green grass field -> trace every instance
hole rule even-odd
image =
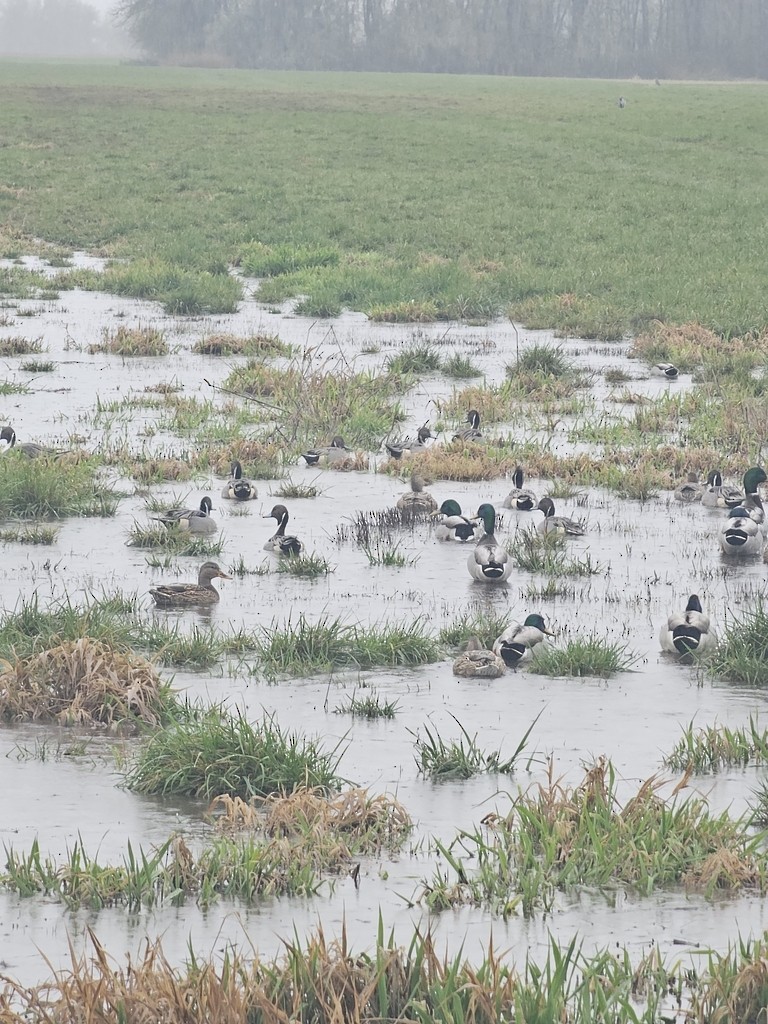
[[[81,248],[135,261],[137,282],[121,280],[122,291],[146,294],[154,274],[174,293],[170,308],[194,310],[186,295],[207,280],[211,289],[229,263],[277,253],[261,295],[268,301],[305,294],[304,312],[330,315],[346,305],[384,319],[475,318],[509,314],[533,326],[554,326],[563,331],[614,338],[656,317],[680,323],[696,319],[724,333],[739,333],[768,325],[763,264],[768,238],[764,211],[768,194],[768,87],[760,84],[689,84],[405,75],[260,72],[9,62],[0,63],[0,136],[4,141],[0,171],[0,255],[18,256],[42,239],[60,251]],[[208,306],[219,309],[234,299],[219,288]],[[618,94],[627,96],[627,109],[617,109]]]

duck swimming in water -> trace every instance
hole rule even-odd
[[[477,516],[484,524],[485,532],[468,558],[467,565],[470,574],[475,580],[492,583],[504,582],[510,575],[512,568],[507,549],[497,541],[494,532],[496,515],[494,507],[487,502],[478,507]]]
[[[765,541],[761,528],[750,516],[748,510],[742,507],[738,507],[731,510],[728,517],[720,528],[719,541],[723,553],[730,555],[748,555],[761,554]]]
[[[346,446],[344,439],[339,434],[332,438],[330,445],[311,449],[302,455],[308,466],[320,464],[335,465],[344,462],[347,458],[354,458],[354,452]]]
[[[301,541],[295,536],[284,534],[290,517],[287,509],[282,503],[274,506],[270,513],[262,518],[275,518],[279,523],[277,531],[264,545],[264,550],[283,555],[298,556],[303,548]]]
[[[695,472],[688,472],[686,479],[677,486],[674,491],[674,499],[684,503],[693,503],[701,500],[704,488],[698,479],[698,474]]]
[[[659,638],[661,648],[670,653],[684,656],[705,650],[713,645],[716,639],[714,634],[710,629],[710,619],[703,611],[698,595],[691,594],[684,610],[671,613],[665,625],[661,627]]]
[[[537,508],[544,513],[544,519],[536,524],[536,532],[542,535],[555,533],[570,537],[584,536],[585,530],[583,525],[575,520],[556,515],[554,503],[550,497],[543,497],[538,504]]]
[[[175,527],[182,531],[197,535],[209,535],[214,533],[219,527],[210,514],[213,507],[210,497],[204,496],[201,501],[198,509],[181,508],[172,508],[150,518],[163,523],[167,527]]]
[[[389,442],[385,442],[385,447],[390,456],[395,459],[401,459],[404,455],[422,452],[427,450],[426,440],[435,438],[427,425],[420,427],[415,439],[406,437],[399,441]]]
[[[241,463],[237,460],[233,460],[230,469],[230,478],[227,482],[222,491],[222,498],[229,500],[240,501],[245,501],[257,499],[257,490],[255,484],[243,476]]]
[[[410,491],[405,493],[396,503],[396,507],[406,516],[414,516],[420,514],[428,514],[434,512],[437,508],[437,503],[431,494],[425,490],[425,480],[419,475],[415,473],[411,475],[410,486]]]
[[[232,579],[214,561],[207,561],[200,567],[197,583],[175,584],[162,584],[150,589],[150,594],[158,607],[196,606],[213,604],[220,600],[220,595],[211,583],[214,578]]]
[[[71,450],[57,449],[48,447],[35,442],[18,442],[15,431],[11,426],[5,426],[0,431],[0,440],[6,441],[8,445],[8,450],[13,450],[22,454],[30,458],[58,458],[65,455],[71,454]]]
[[[432,514],[432,518],[437,519],[437,527],[434,534],[438,540],[445,541],[454,540],[464,542],[474,539],[479,535],[482,528],[481,522],[477,519],[470,519],[462,515],[460,505],[454,499],[448,499],[442,503],[438,511]]]
[[[537,499],[534,493],[529,490],[524,489],[523,485],[524,481],[524,475],[521,467],[517,467],[512,478],[514,486],[502,503],[502,507],[513,509],[520,511],[531,511],[537,507]]]

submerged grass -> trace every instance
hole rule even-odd
[[[757,718],[750,715],[748,727],[709,726],[695,730],[692,722],[683,729],[683,734],[671,752],[664,757],[663,766],[676,770],[690,770],[694,772],[712,772],[726,767],[768,763],[768,731],[759,729]]]
[[[335,713],[370,719],[385,718],[389,719],[394,718],[398,708],[398,700],[390,701],[383,698],[381,694],[375,691],[361,695],[356,691],[334,709]]]
[[[467,779],[479,773],[490,773],[509,774],[513,772],[535,723],[531,725],[522,738],[511,756],[503,757],[500,750],[484,751],[477,743],[477,734],[471,736],[456,717],[452,716],[459,728],[461,735],[458,739],[446,741],[438,733],[424,726],[425,739],[414,733],[416,751],[415,758],[419,773],[436,780],[457,779]]]
[[[321,787],[327,790],[338,789],[342,781],[336,772],[341,754],[338,746],[329,753],[323,751],[316,741],[282,731],[273,718],[265,717],[254,726],[241,716],[231,717],[214,707],[176,723],[154,735],[144,744],[126,775],[126,784],[134,791],[150,794],[181,794],[209,799],[224,793],[246,799],[275,792],[290,792],[298,786]]]
[[[425,882],[421,897],[433,910],[464,904],[486,905],[503,916],[521,909],[528,916],[537,909],[552,910],[558,890],[568,892],[580,887],[628,886],[646,896],[659,887],[682,884],[712,895],[717,891],[734,893],[748,889],[764,892],[768,883],[768,856],[765,849],[765,834],[752,832],[749,816],[733,820],[727,812],[712,816],[703,798],[676,799],[687,778],[672,786],[669,801],[661,798],[661,791],[672,784],[651,776],[631,799],[622,804],[618,797],[616,774],[611,763],[601,759],[588,770],[578,787],[566,786],[550,772],[548,783],[518,794],[507,817],[488,815],[484,821],[488,831],[462,832],[450,846],[439,845],[447,866]]]

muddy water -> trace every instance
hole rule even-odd
[[[560,637],[592,631],[627,644],[638,657],[633,669],[611,680],[549,679],[521,671],[490,682],[456,680],[449,661],[410,670],[347,673],[269,684],[234,663],[204,674],[176,673],[175,684],[193,699],[228,703],[253,719],[271,713],[282,726],[322,737],[325,747],[344,749],[339,771],[353,782],[396,794],[418,822],[412,841],[398,858],[364,861],[359,891],[349,879],[338,879],[333,892],[311,900],[269,900],[251,908],[224,901],[204,911],[195,905],[129,914],[122,910],[70,913],[52,900],[0,896],[0,960],[24,983],[48,975],[41,953],[55,966],[65,962],[70,937],[79,949],[90,926],[113,956],[138,949],[144,936],[162,936],[166,955],[181,962],[192,944],[198,954],[217,953],[229,943],[278,953],[281,937],[307,933],[320,922],[331,936],[345,919],[352,943],[369,947],[379,916],[407,943],[414,924],[431,927],[448,949],[476,953],[490,938],[516,956],[544,954],[550,932],[562,941],[581,933],[587,947],[621,943],[639,953],[655,940],[665,952],[680,954],[679,940],[722,949],[731,940],[768,928],[762,899],[710,900],[676,891],[641,899],[619,891],[562,898],[553,914],[501,921],[478,909],[432,916],[408,904],[435,863],[429,840],[472,827],[494,807],[503,812],[516,788],[545,779],[547,757],[569,782],[580,779],[583,764],[602,754],[614,761],[625,796],[656,771],[687,723],[739,725],[764,712],[764,692],[713,683],[658,653],[657,633],[663,618],[696,590],[717,626],[765,591],[765,566],[757,561],[727,562],[718,551],[719,512],[675,504],[669,491],[643,505],[598,490],[556,503],[560,512],[586,518],[589,533],[572,548],[601,564],[602,574],[573,582],[574,595],[542,603],[525,597],[532,577],[516,570],[505,588],[484,587],[468,577],[465,547],[437,544],[427,526],[402,532],[402,551],[416,561],[403,568],[371,568],[359,548],[335,543],[336,527],[357,510],[389,508],[408,484],[376,472],[343,474],[297,466],[290,470],[294,481],[317,481],[323,492],[316,500],[290,501],[291,531],[335,567],[329,577],[307,582],[273,574],[220,581],[222,600],[209,614],[156,612],[146,597],[144,610],[188,628],[205,621],[226,630],[327,615],[365,624],[419,618],[435,629],[470,608],[494,608],[516,619],[540,610]],[[153,304],[68,291],[57,302],[21,302],[0,334],[41,337],[57,370],[34,377],[18,369],[23,359],[5,359],[5,379],[29,382],[31,394],[0,397],[0,420],[13,423],[19,438],[62,444],[74,433],[91,449],[127,438],[135,451],[181,449],[184,443],[153,427],[161,412],[144,410],[94,419],[95,405],[118,400],[159,381],[177,381],[187,394],[222,400],[204,381],[221,382],[237,360],[193,357],[189,346],[211,331],[272,331],[291,344],[317,346],[317,359],[352,359],[366,349],[356,365],[375,365],[412,340],[440,342],[472,357],[490,383],[500,381],[519,347],[549,336],[497,324],[484,328],[440,325],[414,328],[372,324],[352,313],[331,322],[311,321],[245,301],[237,315],[192,321],[168,319]],[[142,798],[121,790],[113,740],[92,741],[85,757],[65,756],[71,732],[27,726],[0,729],[0,836],[5,844],[26,851],[37,836],[43,853],[60,859],[78,838],[101,863],[121,860],[127,842],[148,847],[181,830],[192,844],[207,832],[200,804]],[[36,592],[42,603],[68,595],[74,600],[118,587],[143,594],[157,581],[180,576],[147,567],[144,552],[124,545],[133,521],[146,522],[145,498],[123,479],[126,495],[114,520],[67,520],[51,549],[5,544],[0,596],[5,611]],[[511,752],[538,714],[528,748],[534,759],[511,779],[490,777],[437,785],[419,777],[414,758],[414,735],[427,724],[447,739],[459,735],[453,716],[486,748]],[[271,508],[276,482],[264,481],[245,515],[233,515],[218,498],[223,481],[211,477],[189,485],[153,487],[153,495],[211,493],[225,546],[221,561],[256,566],[271,558],[261,549],[275,524],[260,517]],[[177,350],[167,358],[130,360],[86,353],[108,326],[158,324]],[[626,359],[625,346],[596,346],[577,340],[563,343],[585,371],[619,367],[636,377],[630,389],[650,394],[692,385],[649,378],[644,367]],[[695,780],[714,808],[742,812],[762,773],[753,768]],[[399,703],[396,719],[368,723],[333,712],[363,682]],[[406,395],[410,429],[436,417],[434,403],[450,394],[453,384],[437,374]],[[507,482],[483,484],[437,482],[429,488],[437,500],[455,497],[470,512],[482,501],[502,501]],[[500,533],[505,539],[533,517],[507,512]],[[592,393],[615,416],[610,390],[597,378]],[[198,560],[179,559],[181,578],[195,578]],[[566,449],[568,424],[560,424],[552,443]],[[549,481],[531,480],[531,489],[544,494]],[[47,759],[29,757],[44,742]]]

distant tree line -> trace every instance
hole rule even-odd
[[[35,56],[52,55],[77,57],[96,54],[125,53],[130,49],[129,42],[117,31],[112,21],[100,18],[96,9],[84,0],[0,0],[0,54],[20,56],[25,55]]]
[[[768,78],[768,0],[119,0],[117,13],[146,55],[155,60],[229,64],[240,67],[401,71],[529,75],[676,78]]]

